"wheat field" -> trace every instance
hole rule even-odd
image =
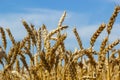
[[[66,12],[64,12],[60,19],[56,29],[53,30],[49,32],[44,24],[37,30],[33,24],[29,24],[24,20],[22,20],[22,23],[27,33],[27,34],[23,39],[19,41],[15,40],[13,35],[10,29],[8,28],[0,27],[0,39],[2,43],[1,45],[0,43],[0,64],[3,68],[0,72],[0,80],[120,80],[120,49],[113,48],[116,46],[120,43],[120,39],[116,39],[114,42],[110,43],[109,40],[109,36],[110,36],[113,25],[120,10],[120,6],[116,6],[112,15],[108,23],[102,23],[91,37],[90,40],[90,46],[86,49],[82,44],[82,40],[79,35],[76,28],[73,29],[73,33],[75,36],[78,43],[80,49],[78,50],[74,50],[74,52],[71,51],[66,49],[64,42],[68,34],[61,32],[69,27],[67,25],[63,25],[64,20],[66,16]],[[99,51],[94,50],[94,45],[97,40],[97,39],[103,31],[104,29],[105,30],[107,35],[101,42],[100,46]],[[7,52],[6,48],[10,46],[7,45],[7,40],[6,36],[8,36],[12,44],[8,52]],[[26,55],[27,56],[31,59],[28,63]],[[95,59],[94,55],[96,55],[99,59]],[[56,43],[51,43],[51,41],[53,41]],[[117,57],[114,55],[118,55]],[[83,56],[88,56],[86,57]]]

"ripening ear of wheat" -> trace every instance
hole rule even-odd
[[[2,37],[2,41],[4,49],[6,49],[7,45],[7,42],[5,32],[3,28],[1,26],[0,28],[0,32]]]
[[[15,40],[9,28],[6,29],[6,30],[11,41],[14,46],[15,44]]]
[[[110,18],[109,22],[107,26],[107,31],[109,35],[111,32],[111,30],[115,21],[116,18],[120,10],[120,6],[116,6],[112,15]]]
[[[97,38],[104,29],[106,26],[104,23],[102,24],[101,24],[99,28],[98,27],[98,31],[97,29],[96,31],[91,38],[90,42],[91,46],[94,46],[94,44]]]
[[[13,35],[9,28],[7,28],[5,32],[3,27],[0,27],[1,39],[2,43],[0,45],[0,65],[2,65],[4,69],[0,71],[0,80],[120,80],[120,49],[115,48],[115,46],[119,45],[120,41],[119,39],[116,40],[112,43],[108,44],[109,40],[109,35],[111,34],[111,30],[115,21],[116,18],[120,10],[120,6],[116,6],[116,7],[108,23],[109,24],[102,23],[98,29],[95,32],[90,39],[90,47],[86,48],[83,45],[82,40],[78,33],[76,28],[73,29],[74,34],[78,43],[80,49],[75,49],[74,52],[66,49],[66,47],[64,42],[67,38],[67,34],[62,32],[63,30],[68,28],[68,26],[64,25],[63,24],[63,20],[64,22],[66,16],[66,12],[64,12],[60,19],[56,29],[55,29],[50,32],[47,29],[47,27],[44,23],[38,30],[34,27],[36,26],[32,24],[29,25],[24,19],[22,22],[24,27],[28,34],[21,40],[19,41],[15,40]],[[99,44],[100,50],[96,50],[94,49],[94,45],[97,39],[102,32],[103,32],[106,27],[107,31],[107,36],[103,38],[103,39],[100,45]],[[7,50],[6,48],[8,47],[7,44],[6,31],[8,35],[12,43],[12,44],[8,51]],[[72,47],[72,43],[67,43],[70,44]],[[54,40],[54,43],[50,42]],[[97,59],[93,56],[97,56]],[[118,55],[116,58],[116,54]]]

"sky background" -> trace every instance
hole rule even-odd
[[[68,37],[67,38],[65,42],[65,45],[67,49],[74,50],[74,48],[78,48],[79,49],[76,39],[72,31],[74,27],[76,27],[79,34],[83,43],[83,45],[86,49],[87,48],[89,47],[90,39],[92,35],[100,25],[100,24],[105,23],[107,24],[109,20],[109,19],[113,12],[116,5],[119,5],[120,1],[118,0],[33,0],[0,0],[0,26],[4,27],[5,28],[10,28],[10,29],[16,40],[18,40],[18,41],[24,38],[25,35],[26,37],[26,32],[22,24],[22,19],[26,20],[29,23],[31,23],[35,25],[36,29],[38,29],[43,24],[45,24],[46,25],[48,30],[50,31],[53,29],[57,28],[57,25],[60,18],[63,12],[66,11],[67,13],[67,15],[63,24],[63,25],[67,25],[70,27],[64,32],[66,32]],[[120,28],[119,30],[120,24],[120,17],[119,14],[114,25],[110,38],[110,42],[111,42],[119,38],[120,36],[120,32],[119,34]],[[98,49],[101,41],[107,35],[105,29],[104,32],[100,35],[95,44],[96,47],[94,48]],[[8,43],[8,47],[10,47],[11,46],[9,40]],[[1,42],[0,40],[0,45],[2,45]]]

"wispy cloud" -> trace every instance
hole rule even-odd
[[[26,32],[22,24],[21,20],[23,19],[27,21],[28,23],[32,23],[36,26],[37,30],[42,24],[46,24],[46,25],[49,30],[49,31],[56,28],[58,23],[59,19],[61,16],[63,12],[63,11],[47,9],[36,8],[34,9],[23,9],[26,11],[22,13],[1,14],[0,17],[0,26],[4,27],[5,28],[10,28],[15,38],[15,39],[20,40],[26,35]],[[68,36],[66,40],[66,43],[70,42],[71,44],[66,44],[67,47],[71,49],[72,48],[78,47],[77,42],[74,35],[72,31],[73,28],[76,27],[79,34],[82,40],[84,46],[88,47],[89,45],[90,39],[93,34],[98,28],[101,25],[97,23],[92,24],[88,24],[91,19],[90,20],[90,15],[88,14],[80,13],[80,14],[73,12],[67,11],[67,16],[63,24],[64,25],[69,25],[69,28],[66,30],[65,31],[67,32]],[[119,24],[115,24],[113,28],[112,33],[110,37],[110,40],[113,41],[118,38],[120,37],[118,27],[119,29]],[[99,43],[106,35],[107,34],[105,30],[103,30],[105,31],[101,34],[97,40],[97,43]],[[72,44],[72,46],[70,45]]]
[[[111,2],[116,4],[119,5],[120,4],[120,0],[106,0],[107,2]],[[104,1],[105,0],[103,0],[103,1]]]
[[[3,28],[8,28],[6,27],[10,28],[16,39],[20,39],[24,36],[25,36],[26,33],[22,24],[21,20],[24,19],[29,23],[31,23],[35,24],[36,28],[40,27],[42,24],[46,24],[47,28],[50,30],[51,30],[57,27],[57,26],[59,19],[61,16],[63,12],[64,11],[60,11],[48,9],[34,8],[36,9],[23,9],[26,11],[22,13],[18,13],[2,14],[0,16],[0,26],[5,27]],[[86,15],[74,13],[75,12],[68,12],[64,24],[69,25],[71,25],[68,27],[78,26],[80,23],[80,25],[84,23],[87,23],[88,19],[86,16]],[[22,35],[21,33],[22,31]]]
[[[100,24],[96,24],[94,25],[89,25],[78,27],[77,26],[77,30],[81,39],[83,43],[83,46],[87,48],[90,47],[90,40],[92,36],[98,28],[99,28]],[[120,39],[120,35],[119,30],[120,24],[116,23],[113,27],[111,31],[111,33],[109,39],[109,43],[111,43],[116,40],[119,39]],[[69,33],[68,31],[68,36],[69,36],[66,42],[66,43],[70,42],[68,43],[72,43],[70,44],[66,44],[67,47],[71,46],[69,47],[72,49],[76,47],[79,48],[77,41],[75,37],[75,36],[71,30]],[[98,49],[100,46],[98,45],[101,45],[102,40],[108,35],[106,29],[106,27],[97,39],[95,43],[95,46],[94,46],[98,51]],[[72,46],[70,45],[72,44]]]

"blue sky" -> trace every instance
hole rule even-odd
[[[23,19],[27,21],[28,23],[32,23],[36,26],[37,30],[42,24],[46,24],[47,28],[50,30],[55,29],[57,26],[59,19],[64,11],[68,12],[67,13],[67,16],[64,22],[64,25],[68,25],[70,27],[66,30],[68,37],[66,40],[66,46],[68,49],[72,49],[76,47],[79,48],[73,33],[72,34],[72,30],[75,26],[76,27],[83,42],[83,44],[86,48],[90,46],[89,45],[90,38],[95,31],[99,26],[103,22],[107,24],[108,21],[114,10],[115,6],[119,4],[119,0],[42,0],[18,0],[0,0],[0,26],[4,27],[5,28],[10,28],[16,40],[20,40],[26,35],[26,31],[25,31],[23,26],[21,22],[22,20]],[[119,15],[118,17],[114,26],[115,26],[113,30],[110,39],[111,37],[111,41],[117,40],[116,39],[120,36],[118,28],[119,26],[120,19]],[[104,31],[98,39],[96,43],[96,46],[100,44],[101,40],[106,36],[106,31]],[[72,47],[71,45],[72,43]]]

